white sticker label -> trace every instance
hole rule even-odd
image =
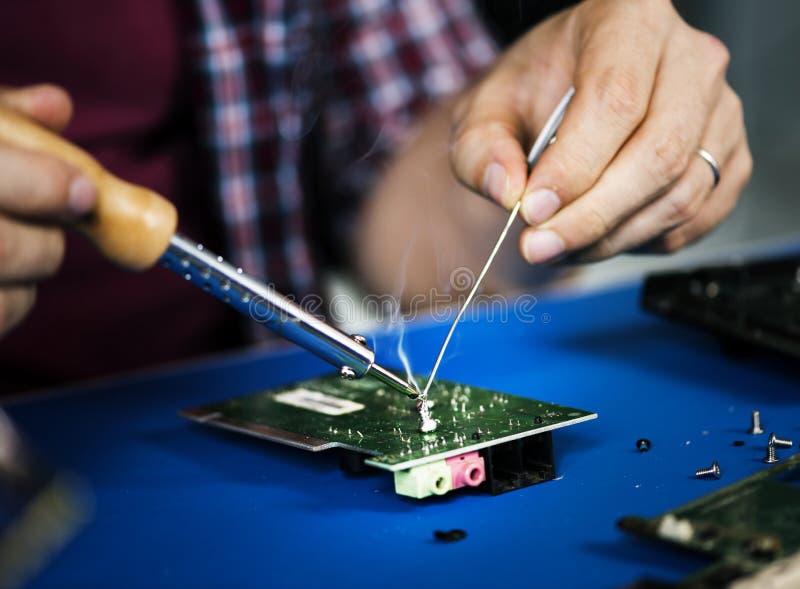
[[[358,411],[364,408],[364,405],[350,400],[342,399],[316,391],[301,388],[275,395],[274,398],[277,402],[333,416],[338,416]]]

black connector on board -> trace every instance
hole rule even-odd
[[[552,441],[552,434],[550,431],[489,447],[480,450],[480,455],[484,458],[486,475],[485,487],[487,491],[494,495],[555,479],[555,468]]]
[[[338,448],[339,469],[348,474],[348,475],[357,476],[368,474],[372,474],[377,471],[373,468],[368,467],[365,463],[367,455],[344,448]]]

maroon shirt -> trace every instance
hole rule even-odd
[[[126,180],[149,187],[174,201],[179,211],[180,231],[219,250],[217,214],[204,186],[202,168],[194,148],[192,114],[183,98],[181,27],[171,1],[38,0],[34,2],[4,2],[0,12],[0,85],[18,86],[49,81],[65,88],[74,99],[75,115],[65,135],[94,155],[109,170]],[[239,341],[237,315],[210,296],[159,267],[139,274],[122,271],[100,257],[84,239],[69,231],[65,262],[56,277],[39,285],[37,304],[23,323],[0,340],[0,392],[10,392],[118,372],[229,347]]]

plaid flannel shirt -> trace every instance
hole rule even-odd
[[[433,100],[458,90],[495,59],[496,47],[467,0],[194,0],[192,12],[191,54],[197,81],[197,103],[203,106],[200,119],[227,238],[228,256],[247,271],[275,285],[279,291],[302,296],[317,287],[316,266],[347,235],[354,216],[382,160],[401,139],[414,120]]]

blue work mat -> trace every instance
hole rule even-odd
[[[335,455],[309,453],[199,426],[177,417],[178,410],[322,374],[330,367],[295,349],[253,351],[90,385],[34,401],[16,402],[7,409],[47,458],[84,475],[95,493],[95,518],[36,579],[33,587],[514,587],[620,587],[644,576],[676,580],[705,565],[705,560],[626,537],[614,527],[617,518],[629,514],[652,516],[760,470],[766,437],[747,435],[751,410],[760,409],[765,429],[793,439],[800,435],[800,371],[792,372],[788,363],[761,357],[735,358],[723,355],[713,337],[645,315],[638,308],[638,289],[626,288],[592,295],[541,299],[527,319],[488,317],[461,325],[439,375],[443,378],[595,411],[600,419],[553,433],[558,480],[497,496],[468,492],[420,501],[398,497],[386,472],[358,478],[340,472]],[[409,326],[404,340],[415,372],[427,373],[448,326],[428,320]],[[374,340],[380,363],[398,368],[394,334]],[[717,459],[724,472],[721,480],[696,480],[693,472]],[[434,530],[465,529],[466,539],[448,545],[434,540]],[[653,442],[649,453],[639,453],[634,444],[644,436]]]

